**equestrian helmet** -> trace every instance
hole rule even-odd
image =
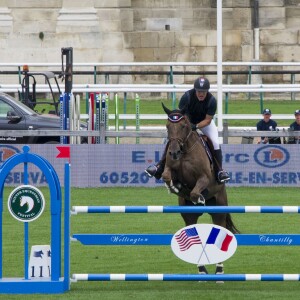
[[[194,83],[194,89],[197,91],[208,91],[210,88],[210,83],[208,79],[203,77],[200,77],[196,79]]]

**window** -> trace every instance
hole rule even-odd
[[[12,107],[6,103],[1,100],[0,101],[0,118],[6,118],[7,116],[8,111],[14,111]]]

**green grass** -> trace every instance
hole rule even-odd
[[[70,292],[59,296],[59,299],[155,299],[159,298],[168,299],[196,299],[197,297],[229,299],[298,299],[300,290],[299,282],[227,282],[223,284],[190,282],[116,282],[87,282],[73,283]],[[84,246],[76,242],[71,244],[71,273],[184,273],[195,274],[197,269],[194,265],[183,262],[176,257],[168,246]],[[72,233],[174,233],[184,226],[183,222],[179,214],[82,214],[71,217]],[[239,247],[233,257],[225,262],[225,270],[226,274],[237,273],[299,273],[299,247]],[[167,194],[166,188],[100,188],[86,189],[72,188],[72,205],[177,205],[176,196]],[[299,220],[299,214],[233,214],[234,222],[243,233],[300,233]],[[230,205],[299,205],[299,188],[228,188],[228,193]],[[16,255],[16,251],[23,253],[22,239],[23,233],[23,225],[8,214],[6,203],[4,206],[4,255],[4,276],[22,276],[23,272],[22,263],[24,257]],[[49,192],[47,188],[42,188],[47,204],[43,216],[30,224],[31,239],[30,244],[49,244],[48,226],[49,198]],[[51,299],[58,296],[22,296],[22,299]],[[210,223],[210,217],[206,214],[199,218],[199,223]],[[0,299],[19,299],[20,296],[6,296],[0,296]],[[5,191],[5,200],[11,190],[8,187]],[[214,267],[209,265],[209,271],[213,273]]]

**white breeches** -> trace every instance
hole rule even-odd
[[[216,150],[220,149],[220,147],[218,135],[218,130],[215,124],[214,120],[211,120],[211,123],[209,125],[202,128],[201,129],[202,133],[209,137],[212,142],[214,149]]]

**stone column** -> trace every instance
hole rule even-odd
[[[66,32],[74,32],[78,33],[87,32],[99,32],[99,26],[97,12],[94,6],[94,0],[62,0],[62,7],[60,11],[57,20],[57,26],[56,31],[57,33]]]
[[[11,15],[11,10],[6,6],[2,6],[0,3],[0,33],[8,33],[12,32],[13,24],[13,19]]]

